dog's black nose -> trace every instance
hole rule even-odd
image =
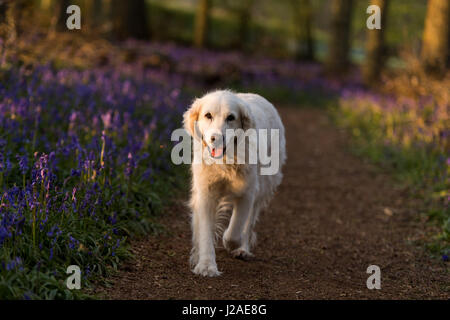
[[[221,140],[222,138],[223,140],[223,136],[222,135],[218,133],[215,133],[211,135],[210,140],[213,143]]]

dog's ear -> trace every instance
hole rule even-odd
[[[196,99],[192,104],[190,108],[184,113],[183,118],[183,122],[185,130],[193,137],[195,137],[194,135],[196,131],[195,128],[195,124],[197,120],[198,122],[198,118],[201,108],[201,99]]]
[[[242,101],[241,101],[239,105],[240,107],[240,112],[241,126],[244,131],[255,127],[255,122],[252,114],[251,113],[250,108],[246,102]]]

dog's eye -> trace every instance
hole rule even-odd
[[[206,113],[205,116],[207,119],[212,119],[212,115],[210,113]]]
[[[233,115],[229,115],[226,119],[226,121],[231,121],[235,120],[235,116]]]

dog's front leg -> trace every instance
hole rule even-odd
[[[215,257],[214,241],[215,215],[215,210],[216,204],[208,194],[198,194],[194,195],[192,224],[193,238],[193,248],[191,256],[191,264],[195,265],[193,272],[200,275],[207,276],[218,276],[220,273],[217,268]]]
[[[238,198],[236,201],[230,221],[229,225],[223,236],[223,244],[226,249],[231,252],[232,256],[245,259],[251,257],[249,242],[249,226],[247,226],[253,213],[254,207],[254,193],[250,192]]]

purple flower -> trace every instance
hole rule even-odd
[[[76,169],[71,169],[71,176],[76,177],[80,177],[81,173],[81,171]]]
[[[6,270],[9,271],[13,270],[14,269],[18,269],[19,271],[23,271],[22,260],[20,257],[15,257],[13,260],[9,261],[6,265]]]
[[[32,300],[31,295],[32,297],[32,293],[28,291],[23,295],[24,300]]]
[[[75,250],[79,245],[79,241],[73,237],[69,235],[69,245],[68,245],[71,250]]]
[[[29,168],[28,165],[28,160],[27,156],[24,156],[16,155],[17,160],[18,158],[19,166],[20,170],[23,175],[25,175]]]
[[[114,225],[117,223],[117,213],[115,212],[114,211],[113,215],[108,218],[111,224]]]
[[[11,164],[9,159],[7,156],[6,160],[4,156],[1,152],[0,154],[0,172],[3,172],[7,173],[9,172],[11,168]]]
[[[11,232],[8,231],[5,227],[0,225],[0,246],[5,240],[6,239],[11,237]]]
[[[127,164],[125,170],[125,174],[128,178],[129,177],[131,176],[133,172],[136,167],[136,163],[131,152],[129,152],[128,155],[128,159]]]
[[[51,238],[60,236],[62,233],[62,232],[58,226],[56,225],[54,225],[48,233],[47,231],[47,236]]]

